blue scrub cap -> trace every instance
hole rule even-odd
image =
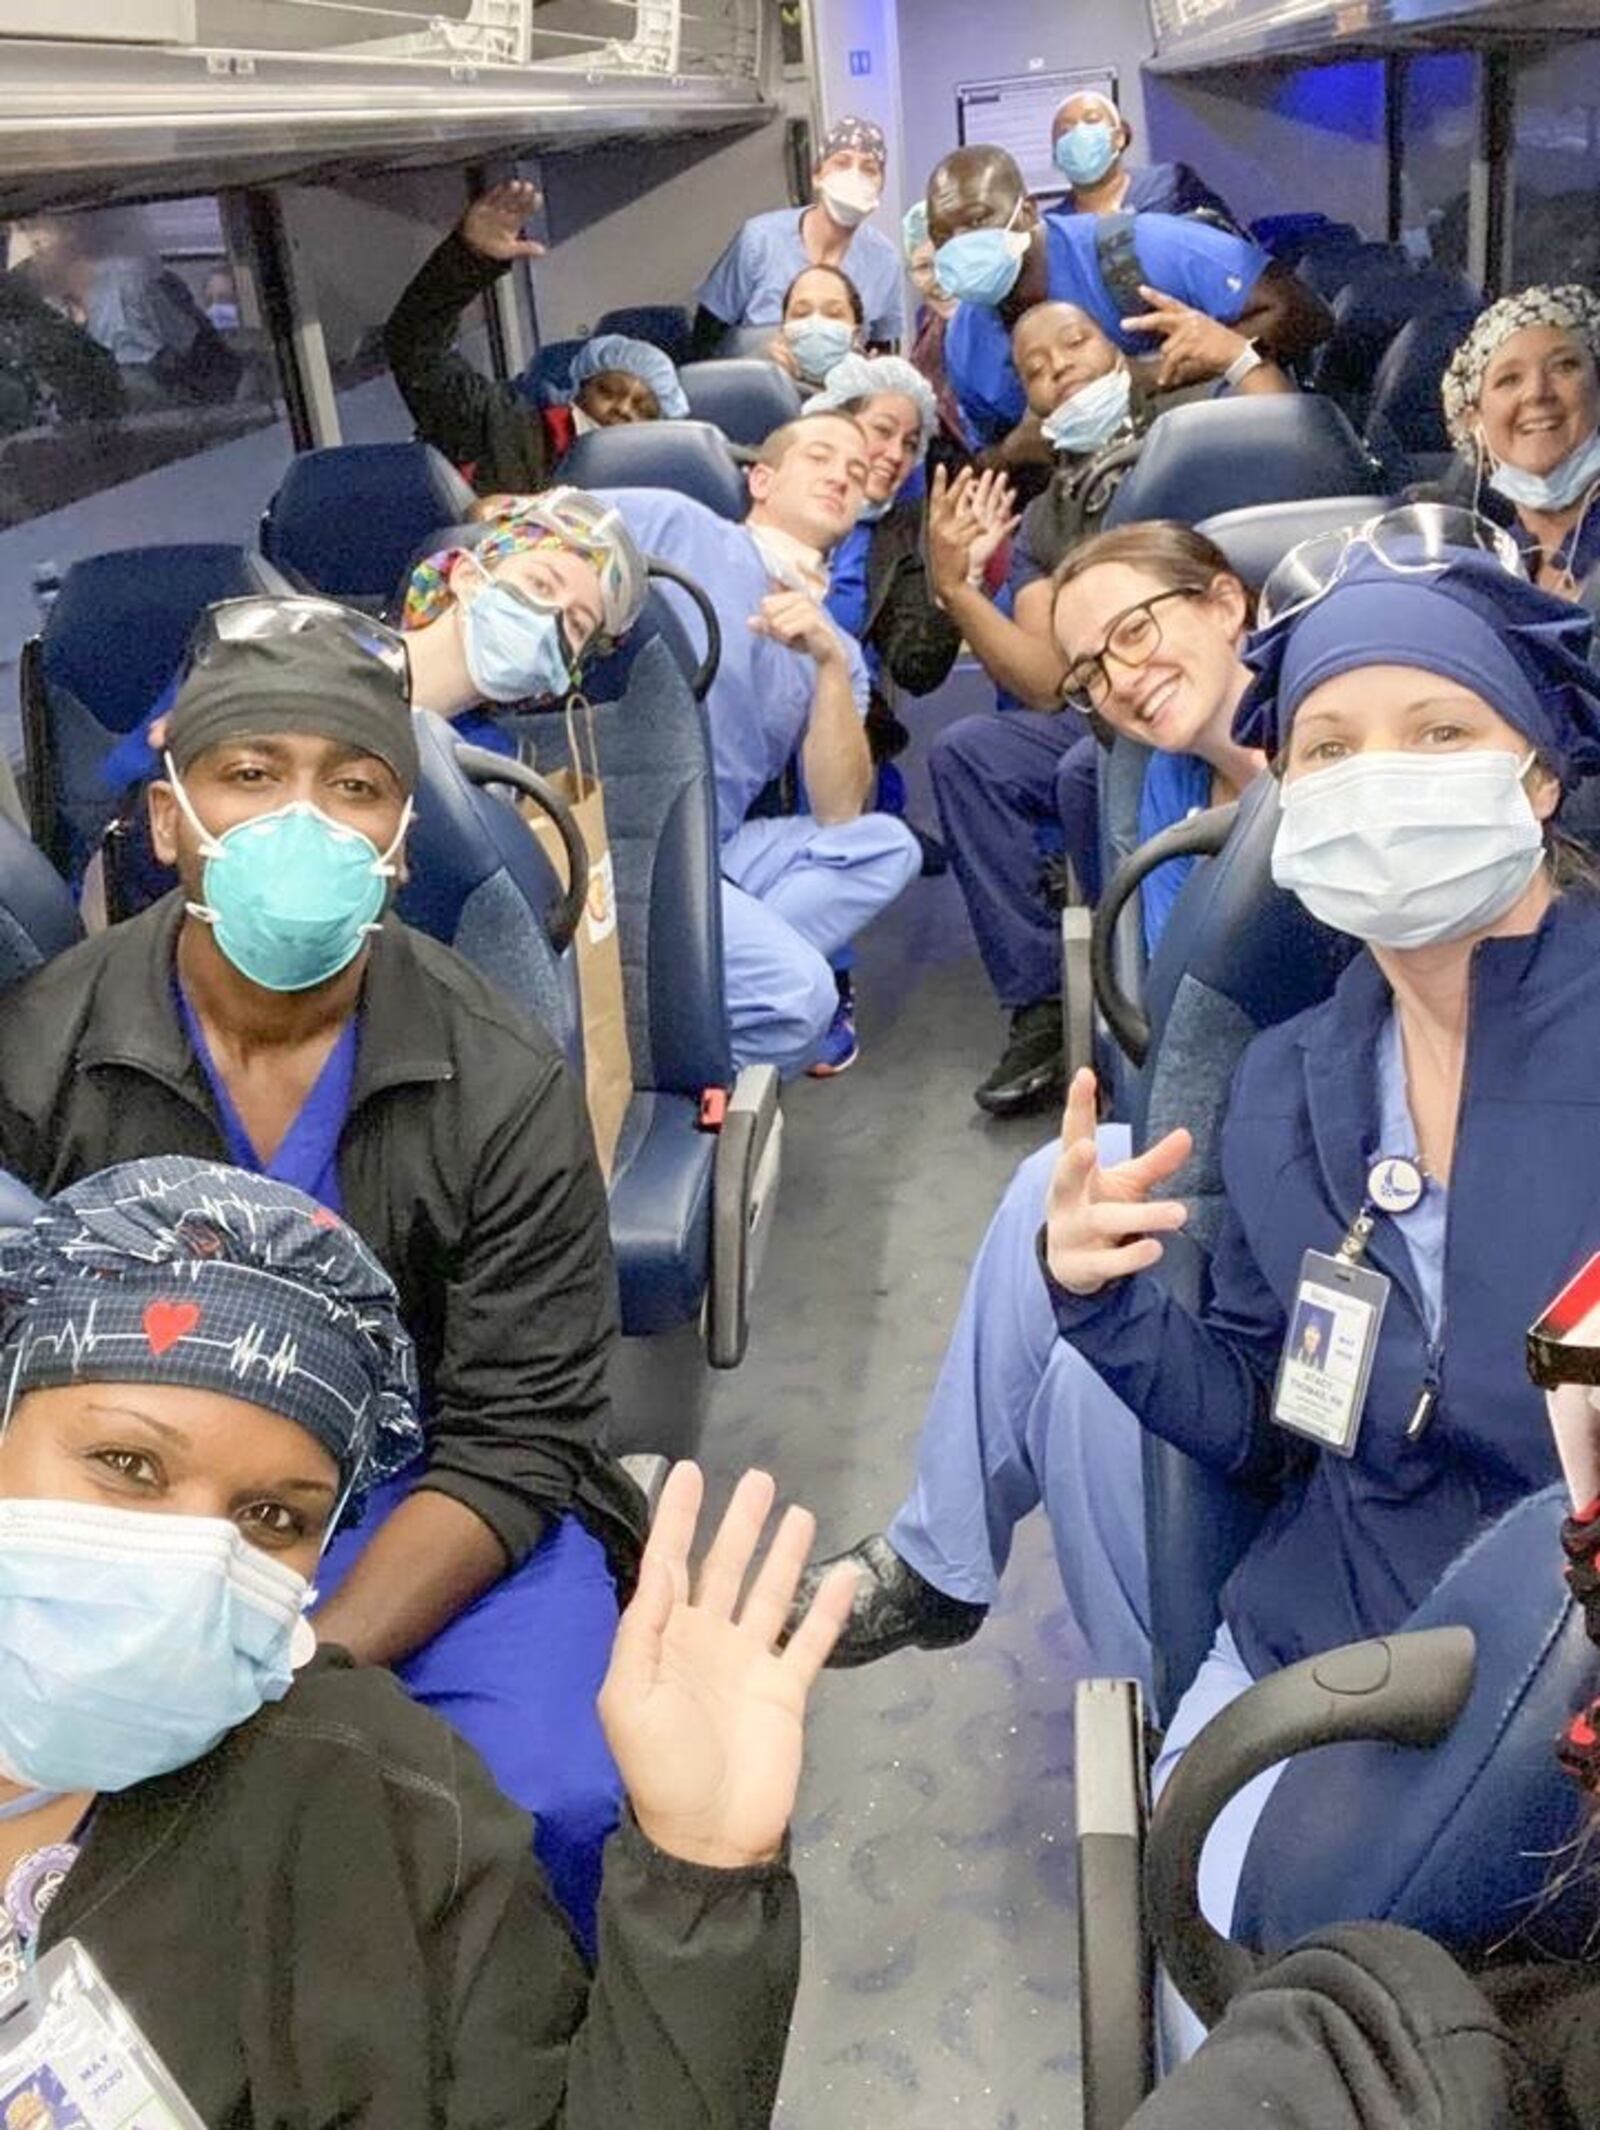
[[[1471,688],[1522,734],[1567,784],[1600,768],[1600,677],[1587,661],[1594,624],[1580,608],[1541,590],[1490,556],[1453,548],[1442,567],[1405,575],[1368,550],[1354,552],[1333,588],[1307,607],[1252,638],[1243,656],[1255,676],[1236,713],[1233,730],[1238,743],[1276,753],[1285,745],[1296,710],[1313,689],[1337,675],[1384,663],[1417,667]]]
[[[335,1460],[346,1488],[358,1493],[412,1461],[424,1444],[417,1416],[414,1353],[390,1278],[360,1238],[341,1219],[289,1185],[221,1164],[178,1155],[124,1163],[85,1178],[44,1203],[32,1226],[0,1246],[0,1343],[5,1382],[15,1393],[85,1381],[170,1384],[214,1391],[272,1410],[305,1429]]]
[[[589,339],[573,358],[568,373],[568,396],[574,398],[580,386],[604,370],[621,371],[639,378],[654,394],[666,419],[686,418],[690,410],[675,366],[666,353],[649,342],[621,334],[606,334]]]

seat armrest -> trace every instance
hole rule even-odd
[[[1068,902],[1061,912],[1062,948],[1062,993],[1065,1071],[1069,1082],[1080,1068],[1094,1063],[1095,998],[1091,959],[1092,911],[1082,902]]]
[[[706,1313],[706,1342],[709,1365],[722,1370],[737,1367],[743,1360],[748,1341],[748,1307],[763,1216],[776,1191],[781,1141],[778,1074],[770,1064],[744,1067],[738,1075],[719,1131],[713,1175],[711,1270]]]
[[[663,1454],[652,1452],[634,1452],[622,1456],[618,1460],[624,1470],[639,1488],[646,1501],[649,1522],[653,1523],[663,1488],[671,1467],[671,1460]]]
[[[1076,1840],[1078,1873],[1080,2050],[1084,2130],[1122,2130],[1153,2085],[1153,1976],[1149,1935],[1142,1914],[1143,1847],[1147,1813],[1147,1781],[1142,1698],[1136,1681],[1090,1678],[1077,1686],[1075,1721]]]

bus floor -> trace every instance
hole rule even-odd
[[[950,1653],[905,1652],[862,1670],[826,1674],[816,1696],[793,1844],[805,1915],[803,1977],[778,2114],[779,2130],[838,2130],[842,2127],[996,2130],[1076,2122],[1079,2113],[1071,1709],[1087,1655],[1064,1599],[1042,1516],[1023,1526],[997,1609],[974,1641]],[[862,942],[857,976],[863,1052],[848,1075],[787,1089],[785,1163],[779,1213],[758,1291],[750,1351],[741,1370],[716,1380],[702,1448],[715,1503],[746,1464],[761,1464],[819,1517],[819,1549],[832,1553],[886,1522],[908,1485],[920,1420],[978,1241],[1017,1160],[1051,1134],[1050,1115],[998,1126],[970,1100],[1004,1034],[953,879],[921,880]],[[914,819],[934,820],[923,768],[929,736],[946,720],[986,701],[978,675],[959,671],[937,696],[911,709],[916,741],[907,767]]]

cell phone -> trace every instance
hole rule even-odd
[[[1597,1252],[1551,1302],[1527,1334],[1527,1364],[1532,1380],[1544,1390],[1551,1426],[1566,1483],[1575,1506],[1582,1507],[1600,1497],[1600,1415],[1595,1402],[1600,1379],[1600,1256]]]

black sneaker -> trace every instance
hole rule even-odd
[[[960,1645],[975,1636],[987,1615],[987,1606],[951,1598],[926,1580],[894,1551],[885,1537],[874,1533],[840,1556],[814,1564],[801,1580],[790,1616],[790,1632],[803,1615],[824,1575],[842,1561],[858,1571],[858,1591],[846,1625],[827,1661],[831,1668],[856,1668],[905,1648],[940,1649]]]
[[[1066,1082],[1063,1018],[1060,1000],[1052,997],[1015,1009],[1005,1051],[995,1068],[974,1092],[975,1103],[988,1114],[999,1118],[1018,1115],[1059,1102],[1063,1098]]]

